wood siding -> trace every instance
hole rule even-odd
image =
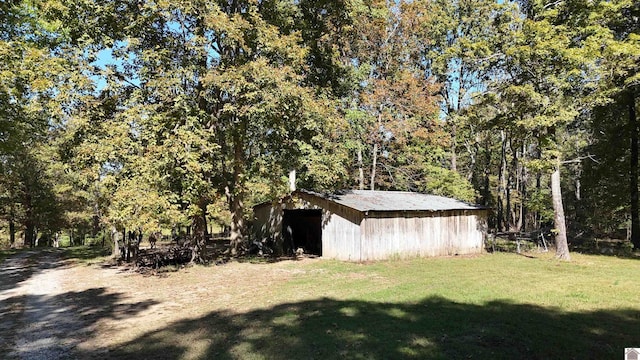
[[[254,208],[253,231],[257,241],[265,242],[270,239],[277,239],[281,237],[283,213],[283,208],[282,204],[272,204],[274,205],[265,204]]]
[[[326,224],[323,228],[322,241],[322,250],[323,257],[334,259],[350,261],[360,261],[361,257],[361,229],[360,224],[356,224],[344,218],[332,213],[327,212],[327,220]]]
[[[474,211],[457,211],[397,213],[374,213],[367,217],[363,224],[362,260],[380,260],[392,257],[423,257],[478,253],[482,252],[486,230],[486,211],[482,210]]]

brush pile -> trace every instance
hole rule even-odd
[[[141,249],[135,262],[137,268],[157,269],[165,266],[186,264],[190,262],[192,257],[192,250],[189,246],[172,245],[165,247],[158,247],[151,249]]]

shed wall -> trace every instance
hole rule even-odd
[[[335,214],[328,213],[327,222],[323,228],[322,241],[322,245],[323,257],[341,260],[352,261],[360,261],[361,257],[361,228],[359,224],[355,224],[348,220]]]
[[[363,225],[362,260],[381,260],[396,256],[403,257],[421,257],[481,253],[483,246],[486,227],[486,211],[444,211],[440,212],[398,213],[375,213],[366,218]]]

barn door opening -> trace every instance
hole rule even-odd
[[[284,248],[285,252],[290,253],[294,252],[301,247],[306,255],[307,254],[322,256],[322,211],[314,209],[297,209],[295,210],[284,210],[283,219],[283,226]]]

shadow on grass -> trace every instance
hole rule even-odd
[[[320,257],[316,255],[293,255],[271,256],[245,255],[241,255],[243,256],[238,256],[232,260],[242,263],[261,264],[269,264],[281,262],[286,261],[300,261],[306,259],[316,259]]]
[[[588,359],[621,358],[625,347],[639,346],[640,340],[640,310],[599,311],[579,313],[566,313],[550,308],[496,301],[481,305],[458,303],[433,296],[418,303],[379,303],[337,300],[328,298],[281,305],[247,313],[213,312],[203,317],[184,320],[168,324],[160,330],[148,333],[109,352],[109,358],[117,359],[136,358],[170,359],[179,358],[222,359],[264,358],[271,359],[387,359],[409,358],[422,359],[516,359],[520,358],[541,359],[559,358]],[[91,352],[81,356],[92,357]]]

